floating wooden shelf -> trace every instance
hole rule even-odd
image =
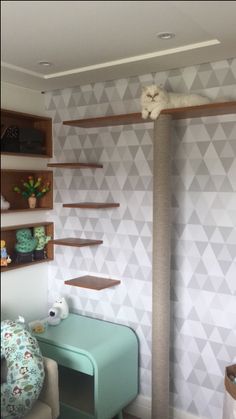
[[[12,258],[14,254],[16,239],[16,231],[23,228],[28,228],[32,229],[35,227],[44,226],[45,228],[46,235],[53,237],[53,230],[54,225],[50,222],[41,222],[39,223],[25,224],[21,225],[17,225],[9,226],[1,228],[1,240],[4,240],[6,243],[7,254]],[[37,260],[27,263],[17,263],[13,261],[6,267],[1,267],[1,271],[4,272],[14,269],[23,268],[21,267],[31,266],[40,263],[52,261],[54,257],[54,250],[50,240],[45,247],[47,258],[42,260]]]
[[[33,170],[26,170],[3,169],[1,172],[1,192],[4,197],[10,204],[9,210],[1,210],[1,213],[7,213],[27,211],[48,210],[53,209],[53,171]],[[37,199],[37,207],[34,209],[29,209],[27,200],[22,195],[17,193],[13,191],[13,186],[21,186],[21,179],[27,180],[28,176],[32,176],[35,178],[41,177],[43,182],[43,183],[50,182],[50,186],[51,190],[45,194],[42,198]]]
[[[52,119],[48,117],[40,116],[18,112],[10,110],[2,109],[1,112],[1,127],[2,125],[1,134],[4,130],[4,129],[10,126],[16,126],[20,128],[34,128],[39,130],[43,132],[44,136],[43,153],[39,154],[12,152],[1,152],[2,155],[7,155],[23,156],[38,158],[52,158]]]
[[[213,103],[202,105],[185,107],[172,109],[166,109],[161,112],[161,114],[165,114],[172,115],[172,119],[179,119],[196,118],[208,116],[212,116],[236,113],[236,100],[231,102]],[[87,128],[110,126],[134,124],[149,122],[154,122],[150,119],[143,119],[140,113],[132,113],[130,114],[112,115],[78,120],[64,121],[63,124],[71,126]]]
[[[85,288],[97,290],[101,290],[107,288],[120,284],[121,281],[117,280],[113,280],[108,278],[103,278],[94,276],[90,276],[88,275],[64,281],[65,284],[67,285]]]
[[[81,163],[78,162],[74,163],[50,163],[46,166],[50,167],[74,169],[79,169],[88,168],[90,169],[103,168],[103,165],[94,163]]]
[[[79,203],[63,204],[63,207],[72,208],[91,209],[104,209],[118,207],[121,205],[117,203],[100,203],[86,202],[82,202],[84,203]]]
[[[85,119],[78,120],[64,121],[63,124],[66,125],[77,127],[89,128],[98,127],[110,126],[125,125],[132,124],[143,123],[146,121],[141,117],[141,113],[130,113],[132,114],[127,114],[115,115],[96,117]],[[145,122],[151,122],[151,120],[149,120]]]
[[[101,244],[104,242],[101,240],[92,240],[88,239],[72,238],[61,238],[63,239],[59,239],[51,240],[49,243],[56,245],[60,245],[76,247],[80,247],[91,246]]]

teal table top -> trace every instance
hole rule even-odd
[[[84,316],[70,313],[67,319],[62,320],[60,324],[56,326],[52,326],[48,325],[44,333],[36,335],[38,340],[53,345],[76,352],[87,354],[95,359],[99,358],[105,354],[108,356],[110,347],[115,347],[117,352],[122,351],[126,341],[135,340],[135,344],[137,344],[137,339],[135,333],[130,328],[123,325],[116,324],[105,321]]]

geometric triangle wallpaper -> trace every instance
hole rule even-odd
[[[151,84],[163,84],[166,89],[175,92],[204,94],[213,100],[224,97],[230,100],[236,99],[236,58],[219,62],[93,84],[49,92],[45,94],[46,107],[53,120],[54,155],[51,162],[86,162],[103,164],[103,168],[76,170],[58,168],[54,170],[54,208],[47,217],[54,222],[55,238],[74,237],[103,240],[103,245],[81,248],[55,246],[55,258],[49,269],[49,301],[53,302],[59,293],[68,299],[71,311],[127,325],[134,329],[139,339],[140,361],[140,394],[151,398],[152,282],[152,205],[153,183],[153,123],[85,129],[63,126],[61,121],[105,115],[140,112],[141,86]],[[170,393],[172,406],[203,418],[221,419],[224,390],[224,368],[236,361],[236,115],[221,116],[172,122],[172,191],[171,322],[170,372]],[[121,280],[121,285],[98,291],[64,285],[64,281],[86,274],[108,277]],[[62,203],[83,202],[117,202],[121,207],[109,209],[85,209],[63,208]]]

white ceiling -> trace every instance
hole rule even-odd
[[[138,75],[221,60],[236,57],[236,1],[3,1],[1,5],[2,34],[1,38],[2,46],[2,80],[11,83],[37,90],[50,90]],[[175,32],[175,38],[163,41],[156,37],[157,32]],[[38,61],[48,61],[53,63],[51,67],[45,68],[39,65]]]

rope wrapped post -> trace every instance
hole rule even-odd
[[[170,217],[171,195],[171,137],[170,133],[171,127],[171,115],[160,115],[154,124],[153,177],[153,299],[152,297],[153,304],[152,311],[153,315],[152,324],[152,419],[169,419],[169,361],[170,327],[170,240],[171,228]]]

